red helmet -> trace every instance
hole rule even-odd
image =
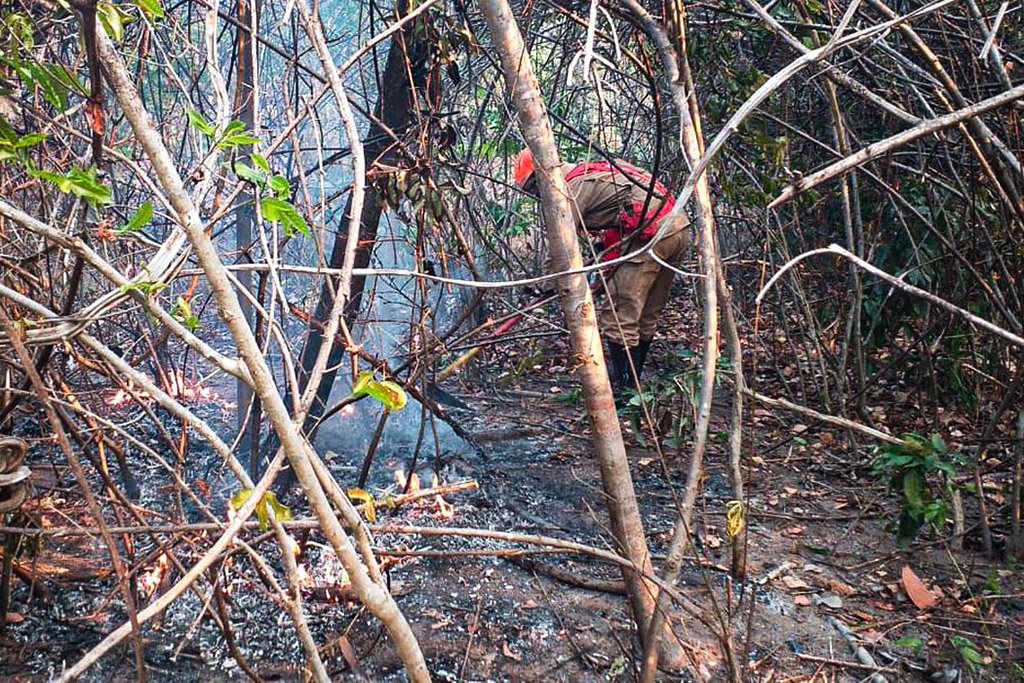
[[[522,188],[533,174],[535,169],[534,157],[529,147],[525,147],[517,156],[514,163],[514,177],[516,185]]]

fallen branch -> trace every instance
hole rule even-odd
[[[758,402],[771,407],[780,408],[833,425],[858,432],[878,440],[897,445],[905,445],[905,441],[884,432],[848,419],[819,412],[784,399],[768,397],[748,388],[743,388],[742,393]]]
[[[796,657],[802,660],[841,668],[849,668],[869,671],[877,674],[882,673],[897,674],[901,672],[891,668],[867,665],[859,662],[853,662],[822,657],[800,653],[796,653]]]
[[[477,490],[480,486],[475,479],[448,485],[424,489],[412,493],[381,499],[374,502],[377,508],[396,508],[440,495],[445,496],[458,493]],[[211,531],[224,532],[228,525],[208,522],[190,524],[107,527],[112,534],[192,533]],[[0,526],[0,534],[16,533],[27,536],[56,538],[78,536],[91,536],[99,533],[99,527],[74,526],[50,527],[45,529],[26,527]],[[320,523],[313,519],[286,521],[281,524],[287,529],[317,529]],[[253,520],[241,525],[239,530],[250,530],[260,527],[260,522]],[[368,508],[369,504],[364,503],[356,506],[356,510],[363,512]]]
[[[873,657],[865,648],[860,645],[858,636],[844,624],[834,617],[830,616],[826,619],[838,632],[844,636],[851,650],[859,662],[866,667],[876,672],[868,678],[873,683],[886,683],[886,678],[877,672],[883,669],[875,661]]]
[[[587,590],[617,595],[626,595],[626,587],[624,581],[604,579],[587,576],[559,568],[549,564],[538,562],[525,555],[509,555],[504,558],[509,562],[523,569],[545,575],[555,580],[568,585]]]

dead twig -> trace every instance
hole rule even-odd
[[[538,562],[522,554],[514,554],[503,557],[509,562],[523,569],[544,575],[568,585],[587,590],[617,595],[626,595],[626,587],[624,581],[603,579],[583,575],[553,566],[549,564]]]

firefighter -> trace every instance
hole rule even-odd
[[[662,182],[653,182],[650,174],[623,161],[616,160],[566,164],[563,168],[576,228],[588,235],[596,253],[604,260],[611,260],[637,249],[651,240],[674,205],[674,199]],[[670,295],[675,272],[657,262],[648,251],[616,266],[606,277],[608,296],[604,298],[598,313],[598,324],[608,350],[610,379],[616,396],[621,399],[623,389],[635,387],[641,375],[656,330],[659,317]],[[651,250],[665,263],[676,265],[682,261],[690,242],[689,220],[683,220]],[[538,197],[534,158],[528,147],[516,157],[514,167],[515,182],[525,193]]]

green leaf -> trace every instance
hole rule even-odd
[[[186,114],[193,128],[212,140],[217,134],[217,130],[215,126],[205,120],[197,110],[190,108],[186,110]]]
[[[305,220],[295,207],[289,202],[276,198],[268,197],[261,200],[260,205],[264,219],[279,223],[287,236],[293,237],[297,234],[307,235],[311,232]]]
[[[28,134],[19,138],[14,144],[14,149],[26,149],[37,145],[45,141],[48,137],[48,135],[41,133],[35,133],[33,134]]]
[[[166,17],[165,12],[159,0],[133,0],[134,3],[150,22],[156,22]]]
[[[913,636],[909,636],[900,639],[894,642],[893,645],[899,648],[913,650],[916,656],[920,656],[924,643],[922,639]]]
[[[3,23],[12,36],[12,42],[31,54],[35,46],[34,35],[31,19],[25,14],[21,12],[13,12],[4,18]]]
[[[115,4],[108,2],[98,2],[96,6],[98,19],[106,32],[115,43],[122,42],[124,35],[124,26],[130,18],[126,15]]]
[[[927,489],[927,484],[924,475],[919,469],[906,470],[903,475],[902,486],[904,495],[909,506],[914,511],[919,511],[924,507]]]
[[[237,176],[241,179],[260,187],[262,186],[265,180],[265,173],[242,163],[235,163],[233,168]]]
[[[139,281],[124,285],[119,289],[123,293],[129,293],[133,291],[138,291],[148,297],[151,297],[167,287],[166,283],[162,283],[147,281]]]
[[[46,101],[57,110],[63,112],[69,107],[69,95],[72,89],[83,94],[87,92],[75,75],[62,66],[33,63],[16,63],[9,59],[4,61],[12,65],[22,82],[30,89],[38,87]]]
[[[401,386],[390,380],[377,381],[374,377],[373,372],[367,371],[361,373],[358,380],[352,390],[352,396],[357,397],[368,395],[381,403],[388,411],[395,412],[402,410],[407,405],[407,396]]]
[[[215,147],[222,149],[228,149],[260,143],[260,139],[251,132],[246,130],[245,126],[241,121],[233,120],[226,126]]]
[[[95,168],[91,168],[87,170],[73,169],[64,175],[40,170],[30,170],[29,173],[34,177],[48,182],[56,186],[61,192],[73,194],[98,207],[109,205],[112,201],[111,190],[98,180]]]
[[[260,206],[264,219],[273,222],[279,222],[283,219],[281,217],[285,209],[283,208],[286,202],[272,198],[265,198],[261,200]]]
[[[271,171],[270,166],[266,157],[258,153],[253,153],[251,156],[251,160],[255,166],[268,175]]]
[[[190,303],[183,297],[179,297],[171,311],[171,315],[190,331],[194,332],[199,329],[200,325],[198,317],[193,313]]]
[[[279,175],[275,175],[269,179],[269,185],[275,196],[279,199],[286,199],[291,196],[291,186],[287,179]]]
[[[154,215],[153,206],[150,201],[146,201],[134,212],[132,216],[126,224],[116,231],[121,235],[135,233],[140,231],[150,224]]]
[[[15,160],[27,161],[26,151],[36,146],[47,140],[47,135],[39,133],[31,133],[20,137],[5,119],[0,118],[0,162]]]

